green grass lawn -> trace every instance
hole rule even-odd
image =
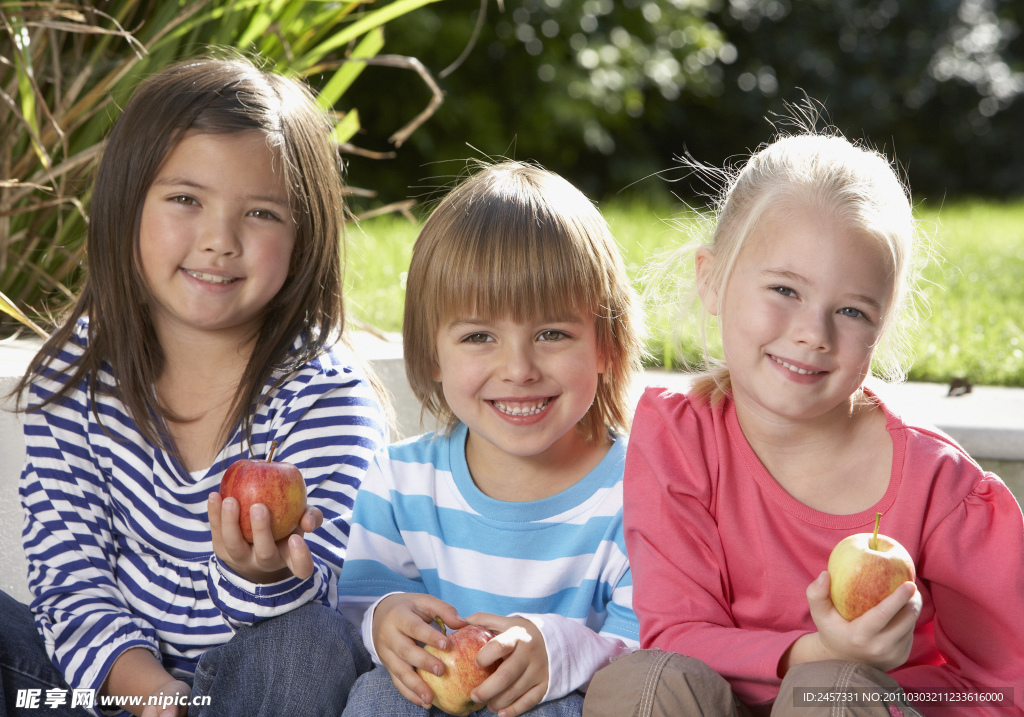
[[[924,289],[931,302],[931,311],[924,321],[918,334],[911,379],[945,381],[954,376],[965,376],[980,384],[1024,386],[1024,203],[1002,204],[964,202],[940,208],[929,207],[920,213],[922,223],[933,235],[937,258],[926,267]]]
[[[915,359],[909,376],[913,380],[947,382],[954,377],[967,377],[975,384],[1024,386],[1024,203],[1004,204],[968,201],[942,206],[919,206],[918,214],[924,233],[932,238],[932,257],[924,271],[923,293],[929,305],[915,338]],[[400,332],[405,275],[418,226],[400,216],[386,216],[349,227],[347,286],[348,311],[356,318],[387,332]],[[670,221],[681,216],[677,207],[667,206],[655,209],[644,205],[612,202],[601,207],[622,250],[630,275],[637,280],[646,264],[680,242],[681,231]],[[663,359],[662,342],[655,330],[649,347],[656,363]],[[651,311],[652,323],[661,323]]]

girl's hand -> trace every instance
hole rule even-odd
[[[373,616],[372,631],[373,645],[382,664],[387,668],[393,682],[402,695],[411,702],[429,708],[434,698],[433,692],[420,677],[415,668],[421,668],[439,676],[444,673],[444,664],[424,650],[419,643],[428,644],[444,650],[448,642],[434,624],[435,617],[440,617],[449,628],[456,629],[466,626],[467,622],[460,617],[454,607],[430,595],[414,593],[398,593],[386,597],[378,603]]]
[[[223,499],[217,491],[209,495],[208,511],[213,547],[216,556],[236,573],[251,582],[265,584],[279,581],[293,575],[301,579],[308,579],[314,572],[314,563],[310,550],[302,536],[319,528],[323,521],[322,512],[317,508],[309,506],[292,534],[274,543],[270,524],[270,515],[266,507],[258,504],[249,508],[254,542],[250,545],[242,536],[239,520],[239,502],[233,498]]]
[[[145,705],[151,697],[157,705],[146,706],[141,713],[141,717],[187,717],[189,699],[191,695],[191,688],[187,683],[177,680],[170,680],[166,683],[161,685],[148,697],[142,700]],[[161,707],[164,702],[171,702],[171,697],[180,696],[186,699],[179,699],[178,702],[184,702],[184,704],[172,705]]]
[[[862,662],[885,671],[901,666],[908,659],[912,645],[914,628],[922,607],[922,599],[913,582],[907,582],[901,585],[889,596],[873,608],[852,621],[847,621],[836,610],[830,598],[828,572],[824,571],[808,587],[806,593],[812,619],[818,629],[816,637],[822,656],[818,659],[838,659]]]
[[[174,700],[176,696],[191,697],[191,686],[171,676],[150,650],[143,647],[132,647],[121,653],[115,660],[98,692],[102,696],[118,696],[126,699],[125,709],[138,717],[186,717],[188,710],[188,700]],[[155,705],[147,705],[150,699],[154,701]]]
[[[535,624],[523,617],[505,617],[484,613],[477,613],[466,618],[466,622],[487,628],[498,634],[479,651],[477,658],[478,664],[483,667],[502,661],[495,672],[473,691],[472,698],[478,702],[486,703],[489,710],[496,713],[501,717],[511,717],[522,714],[537,705],[547,692],[549,679],[548,659],[544,638]]]

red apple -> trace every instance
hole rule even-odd
[[[497,662],[486,668],[477,667],[475,658],[479,651],[494,635],[483,627],[470,625],[447,634],[447,648],[443,651],[427,644],[424,649],[444,663],[446,671],[440,676],[418,668],[418,673],[434,693],[433,705],[448,714],[460,717],[482,709],[485,705],[472,701],[471,692],[497,669]],[[438,618],[439,623],[444,631],[443,622]]]
[[[828,563],[831,599],[838,612],[847,620],[853,620],[879,603],[905,582],[915,580],[915,566],[909,552],[894,539],[878,533],[881,514],[876,512],[875,533],[864,533],[852,535],[839,542],[832,551]]]
[[[221,498],[235,497],[240,507],[240,525],[243,536],[249,543],[254,542],[249,508],[255,504],[263,504],[270,513],[272,534],[275,542],[290,534],[297,526],[306,508],[306,491],[304,479],[296,466],[286,462],[273,462],[272,457],[277,444],[273,441],[267,459],[241,459],[233,463],[225,472],[220,487]]]

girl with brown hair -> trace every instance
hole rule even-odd
[[[200,59],[175,65],[144,82],[126,105],[107,141],[93,193],[87,283],[67,319],[41,349],[18,386],[28,393],[25,429],[27,460],[19,488],[25,512],[24,536],[35,629],[24,629],[30,611],[3,595],[0,649],[7,703],[26,704],[33,685],[92,696],[90,707],[121,705],[135,715],[234,714],[335,714],[367,658],[356,633],[336,610],[336,583],[346,550],[351,505],[370,459],[387,435],[381,399],[342,338],[342,182],[326,116],[303,85],[239,59]],[[305,479],[309,504],[296,531],[275,543],[266,506],[252,507],[253,544],[242,538],[238,502],[217,493],[224,471],[238,459],[265,456],[276,441],[275,459],[296,464]],[[32,654],[42,659],[10,668],[6,660]],[[16,684],[7,678],[16,672],[35,681]]]

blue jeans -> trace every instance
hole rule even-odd
[[[239,630],[231,640],[204,653],[192,680],[193,698],[209,696],[209,705],[191,705],[189,717],[215,717],[238,715],[249,717],[336,717],[345,706],[348,694],[357,677],[374,667],[355,628],[335,610],[319,604],[308,604],[285,614]],[[51,708],[45,702],[48,689],[59,690],[70,699],[68,685],[49,659],[28,607],[0,592],[0,717],[89,717],[94,713],[67,705]],[[39,690],[36,705],[17,707],[18,690]]]
[[[351,688],[357,677],[373,667],[356,629],[334,609],[320,604],[308,604],[281,616],[240,629],[230,641],[205,653],[199,662],[193,681],[193,696],[210,695],[209,706],[191,706],[188,717],[218,717],[235,714],[250,717],[336,717],[345,706]]]
[[[0,591],[0,714],[9,717],[19,717],[23,715],[35,715],[39,717],[88,717],[93,714],[80,707],[70,708],[70,689],[48,656],[42,639],[35,626],[32,614],[28,607]],[[46,702],[47,690],[60,691],[68,704],[49,707]],[[26,707],[32,703],[25,699],[31,694],[36,701],[35,708]],[[19,691],[22,699],[22,707],[18,706]]]
[[[407,700],[394,685],[386,668],[377,665],[372,671],[362,675],[356,682],[349,695],[348,704],[344,712],[343,717],[445,717],[446,713],[435,707],[426,709]],[[531,717],[581,717],[584,698],[582,694],[575,692],[565,697],[540,704],[525,714]],[[479,717],[493,717],[494,714],[485,708],[473,714]]]

